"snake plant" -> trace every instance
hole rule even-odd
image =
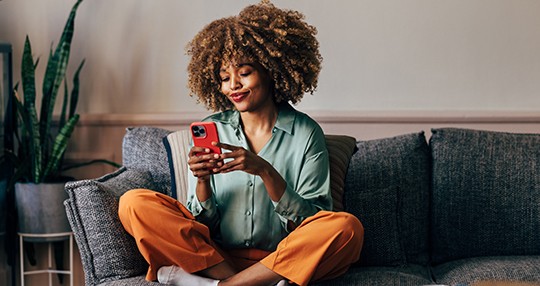
[[[70,94],[68,90],[67,81],[65,77],[68,64],[74,30],[74,22],[77,9],[82,0],[78,0],[72,8],[60,39],[55,50],[51,48],[43,80],[39,118],[37,111],[36,102],[37,94],[35,80],[35,72],[39,62],[39,58],[34,62],[30,40],[26,37],[21,65],[22,99],[18,92],[18,84],[16,85],[13,100],[18,128],[15,128],[16,148],[8,153],[14,162],[15,172],[13,180],[36,183],[52,180],[61,176],[63,158],[71,135],[79,119],[79,115],[75,113],[79,94],[79,75],[84,63],[83,59],[73,76],[73,86]],[[64,93],[60,117],[58,125],[53,124],[53,114],[57,97],[62,88]]]

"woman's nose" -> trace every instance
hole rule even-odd
[[[230,81],[230,89],[232,90],[236,90],[241,88],[241,82],[239,81],[237,76],[231,76]]]

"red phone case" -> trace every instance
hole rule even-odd
[[[211,149],[211,152],[214,153],[221,154],[221,148],[212,145],[211,142],[216,141],[214,142],[219,142],[218,132],[216,126],[214,122],[193,122],[190,126],[190,130],[193,140],[195,146],[203,147]]]

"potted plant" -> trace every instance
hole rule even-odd
[[[79,119],[76,109],[79,93],[79,76],[84,64],[84,59],[79,65],[73,77],[71,93],[65,76],[68,65],[76,11],[82,0],[78,0],[72,8],[60,39],[54,52],[51,48],[43,80],[39,118],[37,111],[36,102],[37,96],[35,80],[35,72],[39,62],[39,58],[34,61],[30,40],[26,37],[22,59],[21,68],[22,96],[18,93],[18,84],[16,84],[13,100],[15,117],[15,121],[18,128],[14,128],[15,145],[14,150],[8,150],[5,155],[13,161],[14,174],[11,180],[15,187],[15,197],[17,209],[19,232],[40,234],[69,232],[70,228],[65,212],[63,201],[67,198],[64,189],[65,182],[70,180],[61,174],[66,168],[63,163],[64,155],[71,135]],[[58,124],[52,121],[56,100],[60,90],[63,90],[63,99]],[[35,241],[52,241],[47,239],[35,239]],[[103,160],[95,160],[102,161],[118,166],[117,164]]]
[[[12,99],[14,106],[15,120],[17,127],[13,131],[16,142],[13,150],[8,150],[6,154],[13,164],[14,172],[11,181],[15,186],[15,195],[18,217],[19,231],[27,233],[50,233],[69,232],[70,228],[63,206],[63,202],[66,197],[64,189],[66,179],[61,176],[63,156],[69,139],[80,116],[75,112],[78,99],[79,81],[79,75],[84,63],[84,59],[80,64],[73,77],[73,87],[70,95],[65,77],[68,64],[74,28],[74,22],[77,9],[82,0],[78,0],[72,8],[60,39],[55,50],[50,52],[43,80],[41,99],[41,110],[38,118],[36,103],[37,95],[35,79],[35,72],[40,60],[34,61],[30,40],[26,37],[22,58],[21,69],[22,97],[19,95],[17,83]],[[53,125],[53,114],[57,97],[63,84],[64,97],[58,126]]]

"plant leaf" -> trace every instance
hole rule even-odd
[[[25,106],[31,105],[35,105],[36,92],[35,85],[35,68],[33,60],[32,53],[31,44],[28,36],[26,36],[24,47],[22,60],[21,67],[21,74]]]
[[[68,87],[67,82],[64,78],[64,95],[63,100],[61,113],[60,117],[59,126],[58,128],[60,129],[64,126],[67,119],[66,117],[68,100]]]
[[[53,150],[46,168],[44,174],[44,178],[52,174],[57,173],[62,158],[64,153],[67,148],[68,141],[79,119],[79,115],[75,113],[75,115],[68,120],[68,121],[59,132],[54,141]]]
[[[40,138],[39,125],[35,103],[36,94],[35,85],[35,67],[32,56],[31,45],[28,35],[26,38],[21,67],[21,73],[24,97],[24,106],[17,98],[16,103],[21,115],[27,131],[30,135],[30,138],[24,138],[21,140],[28,140],[30,150],[25,151],[32,153],[31,172],[32,181],[36,182],[40,180],[42,165],[41,136]]]
[[[73,78],[73,88],[71,93],[70,102],[70,106],[69,117],[70,117],[74,116],[78,102],[79,96],[79,90],[80,82],[79,75],[82,68],[84,66],[85,60],[83,60],[76,71]]]
[[[35,107],[33,111],[24,107],[17,97],[15,97],[15,102],[18,113],[23,124],[21,126],[22,130],[22,134],[26,134],[29,138],[24,137],[20,139],[25,141],[25,143],[21,144],[19,149],[18,155],[21,162],[20,166],[15,169],[22,174],[27,173],[31,182],[38,183],[41,179],[42,171],[42,158],[39,134],[39,126],[36,122],[36,119],[31,115],[35,113]],[[27,145],[28,150],[24,149]]]
[[[43,87],[43,94],[40,119],[40,134],[42,138],[48,138],[54,109],[54,105],[60,84],[64,78],[66,73],[74,30],[74,22],[77,9],[82,0],[78,0],[73,6],[65,26],[61,37],[57,47],[52,57],[49,58],[44,78]],[[43,150],[47,150],[47,144],[42,145]]]

